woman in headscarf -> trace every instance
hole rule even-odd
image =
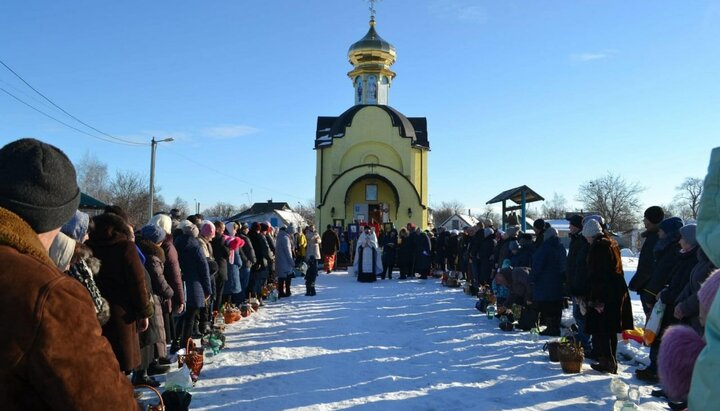
[[[587,264],[587,283],[588,287],[586,309],[586,332],[592,335],[593,347],[599,361],[590,365],[596,371],[617,374],[617,334],[625,330],[634,328],[631,304],[624,276],[619,248],[616,242],[604,233],[600,223],[593,219],[588,219],[583,226],[582,234],[586,239],[589,245]]]

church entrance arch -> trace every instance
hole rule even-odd
[[[378,174],[366,174],[354,180],[348,187],[345,194],[345,202],[346,214],[353,221],[365,222],[378,226],[384,223],[392,222],[397,220],[397,211],[400,200],[400,196],[396,188],[390,180],[383,176]]]

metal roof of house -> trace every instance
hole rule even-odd
[[[106,204],[99,200],[87,194],[81,192],[80,203],[78,207],[80,209],[86,209],[101,210],[105,208]]]

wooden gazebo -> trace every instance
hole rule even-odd
[[[518,187],[507,190],[499,194],[487,202],[486,204],[492,204],[502,202],[502,213],[503,219],[502,224],[504,230],[506,227],[506,212],[517,210],[521,210],[522,231],[526,231],[526,207],[527,203],[538,201],[544,201],[544,198],[524,184],[523,186]],[[507,200],[511,200],[517,205],[508,207],[506,204]]]

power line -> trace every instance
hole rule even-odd
[[[274,193],[285,195],[302,201],[306,201],[308,199],[303,199],[294,195],[287,193],[282,192],[266,187],[238,178],[235,176],[213,168],[199,162],[172,149],[166,147],[163,149],[172,153],[173,154],[193,163],[199,166],[214,172],[225,177],[230,178],[242,183],[247,184],[253,187],[261,189]]]
[[[31,85],[21,76],[1,60],[0,61],[2,65],[19,79],[26,85],[46,100],[55,107],[71,118],[94,131],[112,139],[130,145],[140,145],[144,146],[148,143],[141,143],[123,139],[113,136],[98,129],[88,124],[71,114],[55,103],[46,96]]]
[[[63,125],[76,131],[91,137],[107,142],[117,144],[130,146],[137,147],[139,143],[132,143],[132,144],[121,141],[117,141],[94,135],[83,130],[75,127],[60,120],[52,116],[24,101],[18,97],[1,87],[0,86],[0,90],[19,102],[41,114]]]

